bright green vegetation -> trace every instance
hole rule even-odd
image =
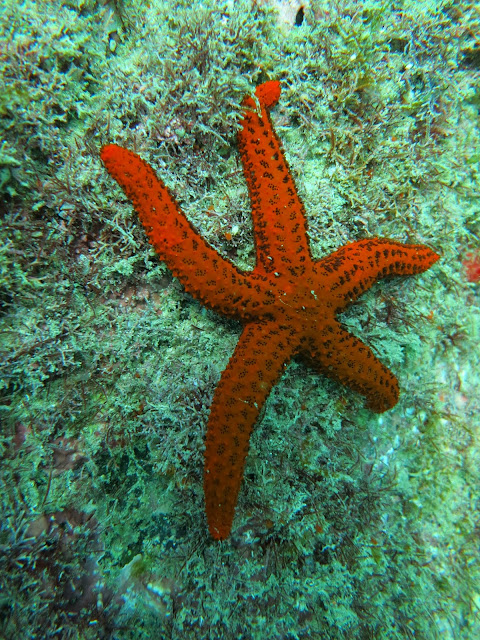
[[[136,638],[283,640],[471,639],[480,636],[479,485],[480,352],[479,285],[466,281],[461,260],[479,245],[480,16],[473,2],[317,1],[306,7],[302,26],[281,25],[266,2],[194,0],[40,2],[5,0],[0,5],[1,70],[0,111],[0,277],[1,423],[0,636],[6,638]],[[318,257],[350,241],[371,235],[429,244],[443,256],[425,275],[381,282],[345,314],[344,321],[398,375],[402,395],[396,408],[379,417],[362,408],[360,397],[294,362],[274,390],[254,434],[232,536],[222,544],[209,540],[203,509],[203,436],[213,390],[236,342],[240,327],[203,309],[187,295],[151,251],[131,205],[99,162],[100,145],[113,141],[135,150],[155,167],[202,235],[242,268],[252,267],[254,256],[249,204],[234,139],[242,97],[261,81],[280,78],[283,95],[272,116],[308,214],[312,252]]]

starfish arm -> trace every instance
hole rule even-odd
[[[306,355],[309,364],[321,373],[338,381],[364,396],[367,400],[366,407],[377,413],[383,413],[397,404],[399,393],[398,380],[375,356],[370,348],[335,322],[322,329],[321,335],[315,336],[310,349]]]
[[[133,203],[151,243],[157,253],[190,294],[207,306],[226,315],[238,315],[251,308],[252,290],[252,279],[241,272],[231,263],[220,256],[193,228],[164,184],[156,175],[152,168],[135,153],[114,144],[103,147],[101,157],[109,173],[120,185],[127,196]]]
[[[329,293],[335,301],[337,311],[341,311],[346,305],[354,301],[377,281],[382,278],[393,275],[411,275],[423,272],[429,268],[441,257],[425,245],[417,245],[405,244],[382,238],[370,238],[348,244],[314,264],[314,271],[322,281],[322,285]]]
[[[311,258],[306,233],[305,211],[299,198],[284,155],[281,143],[274,130],[267,109],[276,103],[280,95],[280,83],[271,81],[260,85],[256,90],[260,111],[252,98],[247,97],[242,105],[246,108],[241,124],[242,128],[238,135],[238,144],[252,207],[252,214],[256,247],[256,265],[255,272],[262,274],[276,272],[280,274],[287,272],[291,275],[302,275]]]
[[[273,386],[280,377],[286,364],[294,352],[291,328],[282,328],[271,322],[246,324],[234,353],[222,375],[214,395],[207,428],[206,441],[204,486],[206,511],[209,529],[213,538],[218,540],[226,538],[230,532],[242,479],[245,460],[248,452],[251,431]]]

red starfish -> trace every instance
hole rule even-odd
[[[392,275],[406,275],[424,272],[440,257],[426,246],[402,244],[388,239],[370,238],[351,243],[320,260],[313,260],[309,248],[304,210],[267,110],[279,100],[281,83],[272,81],[256,87],[256,100],[248,97],[244,100],[245,111],[238,137],[240,152],[251,201],[256,249],[256,265],[252,272],[242,272],[210,246],[191,226],[165,185],[157,177],[151,167],[133,152],[113,144],[103,147],[101,157],[108,171],[118,182],[132,202],[156,251],[189,293],[213,310],[242,320],[243,328],[239,341],[215,391],[207,427],[204,484],[207,519],[211,535],[218,540],[226,538],[230,533],[252,429],[272,388],[293,356],[300,355],[319,372],[335,379],[366,397],[369,409],[381,413],[394,406],[398,399],[398,380],[360,340],[342,328],[336,316],[381,278]]]

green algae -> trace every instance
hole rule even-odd
[[[227,638],[472,638],[479,634],[478,489],[479,289],[464,278],[462,258],[479,244],[478,173],[478,11],[470,3],[311,2],[300,27],[279,25],[275,11],[251,2],[25,2],[1,4],[2,72],[0,178],[2,222],[0,259],[2,427],[0,605],[3,637]],[[273,392],[253,436],[232,536],[221,544],[209,540],[203,510],[203,436],[213,390],[236,344],[239,326],[201,308],[156,260],[131,207],[98,161],[101,144],[114,141],[136,150],[157,169],[203,237],[242,268],[252,268],[254,257],[249,205],[235,143],[241,99],[267,77],[282,80],[282,97],[272,116],[307,211],[312,252],[317,258],[352,240],[376,235],[429,244],[443,255],[441,261],[423,276],[381,282],[341,318],[398,376],[402,393],[397,407],[380,417],[366,411],[357,395],[293,362]]]

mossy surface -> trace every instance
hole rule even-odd
[[[0,4],[1,73],[0,110],[0,276],[1,424],[0,635],[5,638],[232,639],[470,639],[480,636],[479,490],[480,284],[465,271],[465,260],[480,259],[479,146],[480,71],[478,39],[480,16],[474,2],[311,1],[296,24],[283,22],[273,2],[193,0],[21,2],[5,0]],[[135,150],[157,170],[201,235],[244,270],[255,264],[250,209],[235,141],[242,97],[267,78],[282,80],[282,97],[271,114],[307,212],[312,253],[318,258],[353,240],[374,235],[428,244],[443,256],[422,276],[382,281],[345,313],[341,321],[371,347],[400,380],[399,405],[380,417],[368,412],[357,395],[293,362],[273,391],[253,435],[232,535],[222,544],[209,539],[203,508],[203,439],[212,394],[239,336],[240,326],[207,311],[189,297],[151,250],[131,205],[100,164],[99,149],[111,141]]]

